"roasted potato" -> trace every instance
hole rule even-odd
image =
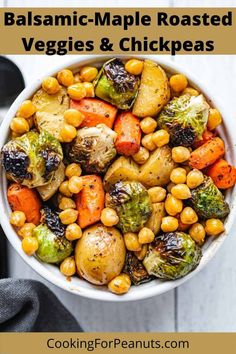
[[[65,111],[69,108],[69,98],[65,88],[61,88],[57,94],[51,95],[47,94],[42,88],[38,90],[33,97],[32,102],[36,107],[37,111],[35,114],[35,122],[39,130],[45,130],[53,135],[57,140],[59,137],[59,133],[64,123],[64,119],[63,115]]]
[[[153,117],[157,115],[163,107],[168,101],[170,97],[170,91],[167,77],[163,69],[155,63],[149,60],[144,61],[144,66],[141,78],[141,84],[139,88],[139,92],[134,104],[132,113],[137,116],[143,118],[149,116]]]
[[[152,230],[155,235],[160,231],[161,227],[161,223],[162,219],[165,215],[165,209],[164,202],[160,202],[156,203],[153,203],[152,206],[152,213],[150,217],[144,226]]]
[[[138,178],[139,172],[138,165],[130,158],[126,158],[128,157],[121,156],[110,166],[104,178],[104,187],[107,192],[110,188],[110,186],[121,180],[124,181],[130,181],[137,180]]]
[[[102,285],[106,284],[115,277],[120,274],[124,265],[126,253],[124,241],[120,232],[115,227],[106,227],[101,224],[97,224],[90,227],[85,230],[81,239],[77,243],[75,250],[75,259],[78,272],[81,277],[94,284],[98,285]]]
[[[43,201],[47,201],[49,199],[55,194],[58,189],[60,185],[64,180],[65,176],[65,167],[63,163],[64,162],[61,162],[50,183],[47,184],[39,187],[37,189]]]
[[[172,171],[176,165],[172,159],[171,153],[171,149],[167,146],[162,146],[164,147],[158,148],[151,153],[149,158],[146,163],[141,166],[140,168],[139,181],[146,186],[150,187],[157,186],[163,186],[169,183],[170,179],[170,175]]]

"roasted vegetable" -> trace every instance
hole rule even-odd
[[[159,202],[157,203],[153,203],[152,206],[152,213],[150,217],[144,226],[152,230],[155,235],[160,231],[161,227],[161,223],[162,219],[165,215],[165,207],[164,202]]]
[[[69,98],[65,88],[61,87],[58,93],[51,95],[47,94],[42,88],[38,90],[33,97],[32,101],[38,111],[35,114],[35,122],[40,132],[44,130],[51,134],[58,139],[60,131],[64,123],[64,119],[63,115],[65,111],[69,108]]]
[[[125,110],[129,109],[132,105],[135,98],[137,94],[139,83],[138,77],[128,73],[125,69],[124,65],[121,60],[117,59],[112,59],[105,63],[98,76],[96,84],[95,92],[96,96],[106,101],[107,101],[121,109]]]
[[[170,135],[170,141],[173,146],[183,146],[188,147],[193,145],[198,140],[202,139],[202,135],[206,127],[209,111],[209,106],[208,104],[202,95],[196,96],[182,95],[182,96],[175,98],[168,103],[163,109],[158,117],[157,121],[159,128],[164,129],[168,131]]]
[[[116,149],[119,154],[127,156],[131,156],[138,152],[140,148],[141,135],[141,131],[139,119],[129,112],[124,112],[119,115],[115,121],[114,130],[117,134],[117,138],[115,144]]]
[[[95,127],[83,128],[78,130],[77,138],[70,144],[68,151],[68,156],[71,161],[72,162],[80,163],[83,169],[86,173],[101,173],[105,171],[116,154],[116,150],[114,145],[117,134],[112,130],[103,124],[100,124]]]
[[[119,217],[119,222],[117,226],[119,228],[124,232],[134,232],[139,231],[151,215],[152,209],[152,205],[148,193],[146,189],[142,184],[138,182],[121,181],[111,186],[110,191],[106,196],[106,206],[115,209]]]
[[[132,113],[137,116],[142,118],[150,116],[154,117],[160,112],[163,107],[168,101],[170,97],[170,91],[167,77],[164,70],[159,66],[155,63],[149,60],[145,60],[142,74],[141,79],[141,83],[138,94],[134,104]]]
[[[123,238],[119,231],[112,227],[106,227],[100,224],[93,225],[85,230],[81,239],[77,243],[75,251],[75,259],[79,275],[88,281],[94,284],[101,285],[106,284],[115,277],[120,274],[124,265],[126,252]]]
[[[174,280],[183,277],[196,268],[200,261],[202,254],[201,249],[192,239],[189,235],[183,232],[171,232],[156,237],[153,243],[149,246],[149,250],[143,262],[144,265],[148,273],[162,279],[170,280]]]
[[[61,146],[57,139],[56,139],[50,134],[45,131],[39,134],[35,132],[31,131],[16,139],[10,141],[2,148],[2,155],[3,165],[6,171],[8,178],[31,188],[44,185],[51,181],[63,158],[63,154]]]
[[[42,224],[38,226],[33,230],[33,236],[37,239],[39,246],[38,250],[36,252],[37,257],[42,261],[46,263],[59,263],[62,261],[72,253],[72,246],[71,242],[67,240],[64,236],[58,236],[54,233],[45,225]]]
[[[12,183],[9,187],[7,191],[7,195],[8,201],[12,210],[15,211],[23,211],[26,217],[26,222],[31,223],[38,225],[40,221],[41,216],[40,211],[42,204],[40,199],[36,191],[28,188],[17,183]]]
[[[226,217],[229,213],[229,207],[222,194],[213,182],[210,177],[206,177],[204,181],[200,186],[196,188],[191,190],[191,204],[197,213],[199,217],[206,219],[213,218],[222,218]]]
[[[217,161],[212,165],[211,165],[207,171],[207,175],[211,177],[214,183],[218,188],[222,189],[226,189],[230,188],[235,185],[236,181],[236,168],[230,165],[227,161],[223,159],[220,159]]]
[[[61,162],[54,174],[50,182],[45,185],[38,187],[37,188],[38,191],[43,201],[47,201],[49,199],[55,194],[58,189],[60,185],[64,180],[65,176],[65,167],[63,163],[64,162]]]
[[[225,151],[224,143],[223,140],[218,137],[215,137],[199,147],[191,153],[189,161],[190,166],[197,169],[203,169],[211,165],[220,158],[224,155]]]
[[[170,179],[170,175],[172,171],[176,165],[172,159],[171,153],[171,149],[167,146],[162,146],[164,147],[158,148],[151,153],[149,158],[146,163],[143,164],[140,168],[139,181],[145,185],[150,187],[157,186],[163,186],[169,183]]]
[[[93,98],[84,98],[79,101],[71,100],[70,107],[79,110],[84,115],[84,119],[81,125],[80,124],[80,128],[85,127],[91,127],[95,126],[99,124],[104,124],[108,126],[108,127],[112,129],[113,125],[117,112],[117,108],[101,100]]]
[[[101,177],[93,175],[82,176],[83,180],[83,188],[75,197],[76,206],[78,211],[78,223],[82,229],[100,220],[102,210],[104,206],[105,195],[102,182]]]
[[[107,171],[103,181],[104,185],[106,191],[108,191],[112,185],[119,181],[133,181],[138,180],[139,173],[139,169],[137,164],[130,158],[122,156],[120,157],[114,161]]]
[[[46,224],[47,227],[56,235],[60,237],[64,236],[65,232],[65,225],[63,224],[62,223],[59,217],[59,212],[45,205],[43,209],[41,211],[41,223]]]
[[[125,264],[123,271],[125,273],[129,275],[131,280],[134,285],[138,285],[147,282],[151,280],[151,278],[144,266],[142,262],[138,260],[138,259],[132,252],[128,252],[126,255],[126,259]]]

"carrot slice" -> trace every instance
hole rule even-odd
[[[221,189],[227,189],[235,185],[236,181],[236,168],[230,165],[226,160],[222,159],[216,161],[212,166],[211,165],[207,171],[207,175],[211,177],[217,187]]]
[[[195,145],[196,148],[201,146],[207,142],[208,141],[212,139],[216,136],[216,134],[206,129],[203,133],[202,135],[202,139],[196,142]]]
[[[95,126],[99,124],[105,124],[110,128],[112,128],[117,112],[117,108],[101,100],[93,98],[84,98],[79,101],[71,100],[70,103],[70,108],[76,109],[83,113],[84,117],[85,117],[80,127],[91,127]]]

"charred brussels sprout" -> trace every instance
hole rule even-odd
[[[96,96],[106,101],[107,101],[121,109],[127,110],[131,107],[138,92],[139,83],[139,79],[135,76],[128,73],[125,69],[124,65],[121,60],[117,59],[113,59],[105,63],[99,74],[96,84],[95,92]]]
[[[80,163],[84,171],[88,173],[101,173],[105,171],[116,154],[116,150],[114,144],[117,134],[112,130],[103,124],[100,124],[95,127],[86,127],[78,130],[77,138],[71,143],[68,149],[68,156],[71,162],[75,162]]]
[[[142,184],[138,182],[120,181],[111,186],[110,191],[106,196],[106,206],[115,209],[119,217],[119,222],[117,226],[124,232],[135,232],[140,230],[149,218],[152,212],[152,205],[148,193],[146,189]]]
[[[147,282],[151,280],[151,278],[147,271],[143,265],[133,253],[129,252],[126,254],[126,258],[125,265],[123,271],[130,276],[131,280],[134,285],[138,285]]]
[[[201,249],[192,239],[188,234],[181,232],[174,232],[168,233],[156,237],[153,243],[150,245],[149,250],[143,262],[144,265],[148,273],[158,278],[169,280],[174,280],[183,277],[196,268],[200,261],[202,254]]]
[[[157,121],[160,128],[168,131],[170,135],[171,139],[171,144],[175,146],[179,145],[188,147],[193,145],[194,142],[199,140],[202,138],[202,134],[205,129],[207,122],[209,110],[209,106],[208,104],[202,95],[196,96],[182,95],[182,96],[175,98],[168,103],[163,109],[160,114]]]
[[[61,146],[57,139],[56,139],[50,134],[45,131],[39,134],[33,131],[27,133],[20,137],[10,141],[2,148],[2,162],[8,178],[27,186],[31,188],[44,185],[50,182],[58,168],[63,158],[63,154]]]
[[[59,217],[59,212],[51,209],[49,206],[44,206],[44,207],[41,211],[42,216],[41,221],[45,224],[46,224],[49,229],[58,236],[60,237],[64,236],[65,230],[65,225],[63,224],[62,223]]]
[[[67,240],[64,236],[59,236],[55,233],[50,230],[45,223],[43,226],[42,224],[38,226],[33,230],[33,236],[37,238],[39,247],[36,253],[37,257],[43,262],[48,263],[58,263],[62,261],[72,253],[72,246],[71,242]]]
[[[191,204],[200,217],[205,219],[214,218],[223,218],[227,216],[230,212],[228,203],[224,199],[224,197],[220,191],[215,185],[213,181],[210,177],[205,177],[204,182],[200,186],[196,188],[191,190]]]

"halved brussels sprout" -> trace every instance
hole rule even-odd
[[[151,280],[150,276],[143,265],[141,261],[139,261],[137,257],[131,252],[126,253],[126,258],[125,265],[123,271],[125,273],[129,275],[131,280],[134,285],[138,285],[147,282]]]

